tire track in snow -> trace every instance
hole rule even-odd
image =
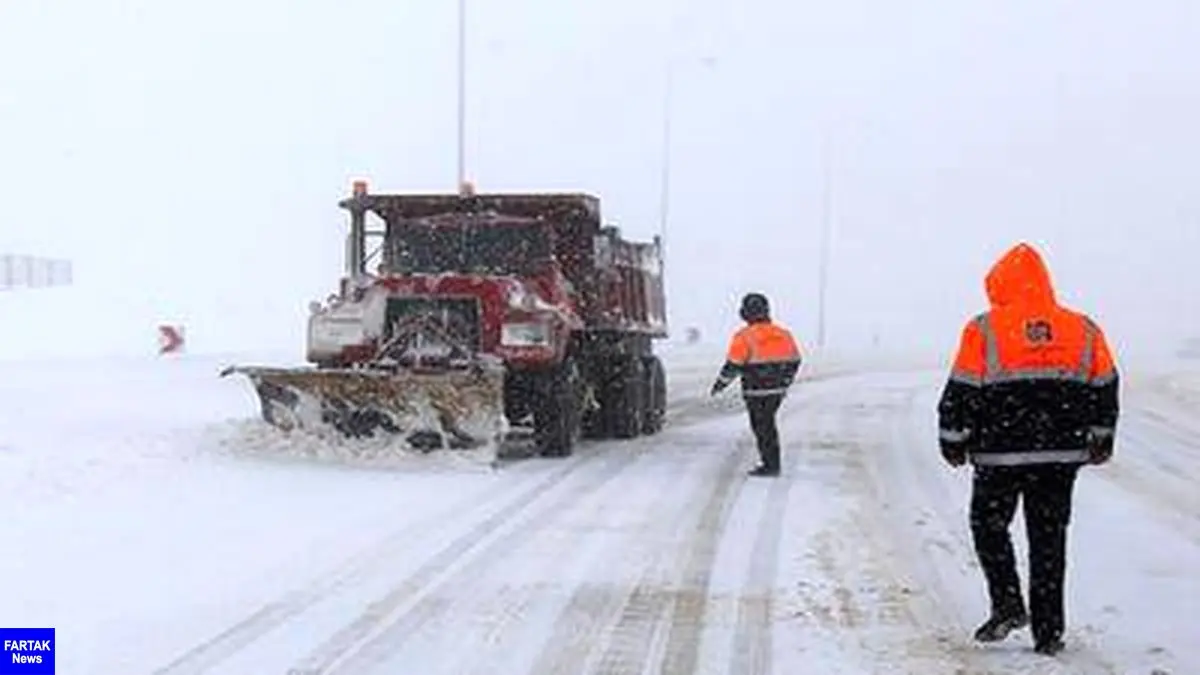
[[[615,623],[624,606],[629,602],[630,593],[600,584],[585,583],[574,591],[547,641],[547,645],[539,655],[530,672],[548,675],[575,675],[586,670],[582,667],[595,647],[596,637],[610,622]],[[645,564],[640,558],[638,564]]]
[[[517,486],[502,483],[487,491],[481,501],[468,497],[474,504],[464,510],[462,501],[456,501],[440,511],[396,531],[379,543],[350,558],[328,576],[300,590],[289,593],[264,605],[211,638],[193,647],[166,665],[154,671],[155,675],[180,675],[205,672],[234,656],[260,638],[323,600],[343,590],[372,573],[386,568],[389,557],[412,548],[414,539],[446,528],[449,521],[478,519],[480,513],[489,511],[493,503],[515,494],[512,499],[462,536],[449,543],[435,559],[440,559],[466,546],[499,522],[515,515],[528,503],[560,483],[587,463],[587,457],[577,457],[544,477],[535,475],[530,488],[525,481]]]
[[[600,556],[584,569],[576,571],[573,590],[545,631],[535,634],[540,622],[526,621],[506,635],[509,644],[543,643],[542,649],[534,659],[534,665],[527,671],[547,675],[562,675],[579,673],[596,643],[596,636],[610,622],[614,622],[628,594],[627,587],[619,581],[623,573],[632,573],[648,564],[647,559],[653,553],[636,549],[638,542],[623,541],[615,548],[616,558]],[[680,527],[685,519],[678,511],[674,518],[666,517],[676,497],[666,490],[659,490],[655,501],[648,505],[647,512],[660,515],[649,528],[635,528],[641,536],[667,538]],[[518,672],[512,669],[498,670],[486,662],[474,662],[471,672],[490,675],[495,672]],[[617,581],[607,583],[594,580],[590,575],[600,563],[604,565],[603,576],[618,576]],[[610,547],[610,557],[615,550]]]
[[[375,666],[387,666],[411,643],[431,654],[446,654],[446,650],[480,644],[472,630],[462,630],[452,646],[440,648],[424,639],[461,627],[463,618],[485,626],[485,645],[501,639],[514,627],[526,631],[539,621],[529,613],[540,605],[555,604],[554,591],[566,583],[580,584],[587,577],[571,579],[587,572],[605,552],[605,537],[596,535],[588,526],[573,526],[571,520],[612,516],[600,516],[615,499],[623,500],[621,508],[637,507],[634,516],[639,520],[647,513],[670,513],[671,505],[679,497],[663,490],[649,492],[649,499],[623,494],[621,485],[608,485],[580,494],[545,518],[530,526],[522,537],[505,541],[504,546],[473,559],[438,586],[454,599],[445,603],[432,593],[405,613],[402,619],[338,666],[338,670],[361,674]],[[495,659],[489,663],[477,648],[472,654],[449,654],[450,664],[441,659],[422,661],[429,672],[463,672],[467,666],[484,667],[488,673],[497,672]],[[537,579],[535,583],[500,584],[508,598],[494,598],[495,582],[489,583],[489,572],[514,574],[519,578]],[[527,634],[505,644],[529,644]],[[619,521],[603,520],[603,527],[620,526]],[[684,475],[675,478],[692,484],[697,479]],[[544,543],[548,546],[544,554],[538,546]],[[645,531],[637,526],[639,536]]]
[[[734,638],[734,648],[728,672],[739,675],[767,674],[772,672],[773,632],[773,612],[775,605],[776,584],[785,515],[794,480],[786,473],[771,484],[759,523],[751,554],[745,589],[738,601],[738,610]],[[798,453],[789,451],[784,454],[784,467],[793,467],[799,462]]]
[[[563,481],[546,482],[545,489],[530,491],[503,512],[484,521],[442,551],[416,572],[386,594],[368,605],[362,613],[288,670],[290,675],[321,675],[367,660],[386,656],[388,649],[386,643],[401,636],[437,608],[421,602],[430,591],[446,582],[458,573],[445,571],[467,557],[490,561],[532,534],[532,530],[520,516],[532,517],[551,513],[601,488],[651,448],[650,444],[642,443],[632,447],[609,449],[595,473],[588,475],[582,485],[566,490],[548,502],[539,499],[553,487],[564,485]],[[515,523],[513,527],[483,544],[494,531]],[[420,607],[420,613],[410,614],[412,607]]]
[[[660,672],[671,673],[694,673],[697,667],[704,620],[709,600],[709,587],[718,545],[730,511],[748,478],[738,470],[745,456],[744,444],[738,444],[740,452],[730,453],[723,466],[716,488],[704,505],[700,513],[699,522],[686,558],[679,590],[673,596],[665,645],[664,658]]]
[[[687,585],[687,574],[698,564],[703,567],[703,557],[713,551],[723,526],[723,516],[745,482],[738,469],[743,460],[742,452],[730,452],[722,460],[714,481],[701,483],[705,488],[698,491],[695,501],[704,500],[692,522],[683,531],[688,537],[675,546],[669,546],[643,574],[641,578],[628,592],[615,623],[607,633],[604,651],[600,653],[596,665],[588,672],[607,675],[642,673],[652,661],[664,638],[669,640],[682,619],[689,618],[680,610],[690,608],[697,621],[702,618],[707,588],[706,581],[698,589]],[[690,668],[681,670],[667,662],[658,672],[692,672]],[[683,574],[683,587],[679,587],[675,579],[680,570]],[[694,501],[690,500],[681,509],[686,513]],[[694,643],[698,643],[699,633],[697,626]],[[670,657],[670,642],[665,656]]]
[[[724,458],[713,477],[711,469],[686,483],[695,486],[683,500],[670,490],[661,490],[658,507],[649,526],[637,530],[629,545],[614,563],[636,576],[636,581],[628,587],[615,584],[585,583],[578,587],[560,613],[551,634],[547,639],[530,672],[548,675],[575,675],[581,672],[600,672],[621,671],[620,655],[643,655],[648,652],[653,626],[665,617],[672,571],[678,564],[678,557],[686,540],[679,544],[678,538],[694,527],[698,515],[692,505],[701,502],[730,471],[729,464],[737,461],[737,455]],[[596,668],[584,669],[600,642],[595,637],[607,631],[610,644],[619,643],[606,651]]]

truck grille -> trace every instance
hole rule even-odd
[[[480,321],[479,301],[475,298],[417,297],[401,297],[388,299],[385,320],[385,339],[391,338],[396,322],[423,315],[429,317],[438,325],[476,351],[480,349]]]

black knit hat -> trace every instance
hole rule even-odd
[[[739,314],[742,319],[747,322],[766,321],[770,319],[770,309],[768,300],[766,296],[760,293],[748,293],[743,297]]]

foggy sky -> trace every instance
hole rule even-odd
[[[674,65],[671,218],[668,234],[668,303],[675,334],[694,324],[718,343],[737,325],[736,302],[746,290],[764,291],[808,348],[815,340],[823,143],[831,150],[832,239],[828,349],[867,349],[877,335],[882,348],[943,354],[954,347],[962,322],[985,307],[982,278],[998,254],[1021,239],[1043,247],[1062,299],[1099,319],[1122,355],[1165,350],[1200,330],[1195,254],[1200,248],[1200,7],[1194,0],[897,2],[854,0],[831,3],[472,0],[469,31],[468,172],[480,190],[582,189],[601,195],[606,218],[639,239],[657,234],[666,59]],[[302,359],[306,303],[331,293],[341,272],[346,217],[335,207],[354,177],[367,176],[377,190],[451,190],[455,179],[455,3],[329,0],[185,3],[62,0],[0,3],[0,250],[75,260],[74,288],[0,293],[0,357],[72,351],[150,352],[158,322],[183,322],[195,350],[276,350]]]

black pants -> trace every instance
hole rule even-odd
[[[1029,551],[1029,613],[1034,641],[1039,643],[1061,638],[1064,628],[1064,586],[1066,566],[1067,530],[1071,515],[1073,489],[1079,465],[1046,464],[1014,467],[976,467],[973,480],[970,514],[970,523],[976,552],[987,582],[993,614],[1005,615],[1025,611],[1009,528],[1015,513],[1018,497],[1022,497]]]
[[[777,394],[762,396],[748,396],[744,398],[749,416],[751,428],[755,436],[757,447],[763,467],[773,471],[780,471],[780,442],[776,420],[776,416],[784,396]]]

